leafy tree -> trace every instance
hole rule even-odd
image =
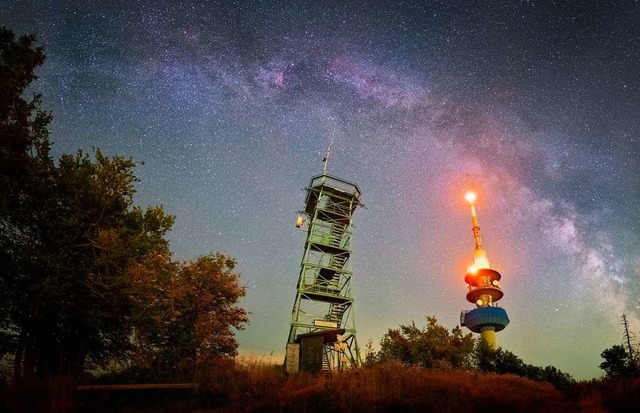
[[[365,347],[365,359],[363,365],[366,366],[371,366],[377,363],[379,359],[378,355],[373,349],[373,341],[370,339],[367,343]]]
[[[247,312],[235,305],[245,292],[233,270],[236,261],[222,254],[201,257],[190,263],[172,263],[166,236],[175,218],[166,214],[161,206],[142,209],[133,205],[135,177],[133,160],[118,156],[107,157],[99,150],[62,156],[56,165],[49,155],[50,144],[47,126],[52,117],[41,110],[38,96],[27,102],[22,96],[29,83],[35,79],[34,69],[44,61],[43,49],[34,46],[33,36],[15,37],[11,31],[0,27],[0,293],[0,356],[11,353],[14,358],[14,382],[54,374],[78,374],[88,367],[99,367],[112,360],[129,361],[132,356],[148,356],[171,368],[189,359],[195,363],[213,355],[234,356],[237,348],[232,328],[241,328],[247,321]]]
[[[135,179],[132,170],[135,166],[132,160],[119,157],[106,157],[98,150],[94,154],[95,160],[79,151],[75,156],[63,155],[57,167],[51,169],[49,176],[49,196],[40,198],[41,204],[33,206],[34,222],[31,232],[28,263],[15,277],[16,281],[8,286],[13,294],[13,309],[9,321],[18,338],[14,353],[16,380],[35,374],[40,376],[55,373],[80,373],[87,362],[97,364],[119,355],[125,357],[130,329],[126,322],[128,304],[124,294],[128,283],[127,270],[133,263],[155,250],[165,250],[169,247],[163,237],[173,224],[173,217],[165,215],[161,207],[150,207],[145,212],[132,205]]]
[[[12,31],[4,27],[0,27],[0,178],[4,189],[18,190],[14,186],[30,172],[29,167],[32,162],[39,160],[34,156],[33,149],[48,149],[48,134],[46,127],[51,119],[50,115],[40,109],[41,97],[35,94],[28,102],[22,97],[29,84],[37,78],[34,73],[35,69],[43,63],[45,56],[42,47],[35,47],[35,37],[31,35],[26,35],[16,39]],[[2,206],[5,206],[12,193],[2,192]]]
[[[239,299],[245,295],[245,288],[238,284],[239,275],[233,272],[235,260],[220,253],[200,257],[194,261],[181,263],[172,262],[168,256],[160,254],[152,256],[130,268],[132,283],[130,292],[133,304],[132,323],[134,327],[135,355],[136,365],[145,367],[154,378],[179,377],[194,372],[196,366],[201,366],[218,357],[234,357],[237,353],[237,344],[232,329],[241,329],[248,320],[246,311],[236,305]]]
[[[483,340],[479,340],[476,349],[476,357],[478,369],[485,372],[492,372],[502,374],[513,374],[523,376],[529,374],[535,378],[540,378],[536,374],[536,369],[542,370],[533,366],[527,366],[521,359],[511,352],[500,348],[493,348]]]
[[[463,334],[462,330],[457,326],[449,332],[445,327],[439,325],[435,317],[427,317],[427,327],[420,329],[413,323],[409,325],[402,325],[397,329],[389,329],[380,342],[381,349],[377,356],[377,360],[382,361],[397,360],[407,364],[419,365],[428,368],[457,368],[504,374],[513,374],[541,381],[547,381],[562,389],[566,389],[574,383],[573,377],[551,366],[543,368],[525,364],[521,359],[511,352],[500,348],[494,349],[483,340],[475,340],[471,333]]]
[[[461,329],[457,327],[450,332],[443,326],[439,325],[435,317],[431,316],[427,318],[427,326],[421,330],[413,323],[409,325],[401,325],[399,329],[389,329],[380,342],[381,349],[378,355],[381,362],[393,359],[406,363],[420,365],[428,368],[441,367],[469,368],[473,361],[474,340],[471,333],[464,335]]]
[[[548,366],[544,368],[543,380],[552,384],[558,388],[562,390],[567,390],[576,382],[570,374],[563,372],[553,366]]]
[[[462,329],[458,326],[457,326],[452,329],[451,334],[450,346],[448,347],[447,356],[453,366],[465,368],[471,368],[474,364],[473,350],[475,345],[477,345],[477,340],[474,339],[471,333],[464,334]]]
[[[25,316],[27,296],[33,293],[28,288],[40,277],[36,268],[42,221],[56,216],[49,216],[50,210],[42,210],[41,205],[52,204],[49,190],[52,186],[54,165],[49,155],[49,139],[47,126],[52,117],[40,108],[41,96],[35,95],[28,101],[23,96],[28,85],[36,78],[34,71],[45,60],[43,49],[35,46],[35,37],[23,36],[17,39],[12,31],[0,26],[0,275],[0,356],[9,353],[15,354],[17,347],[25,348],[26,335],[20,334],[21,326],[31,321]],[[15,375],[21,377],[22,356],[21,352],[16,354]]]
[[[572,376],[559,370],[551,365],[543,368],[524,363],[524,361],[510,351],[501,348],[493,349],[484,340],[479,340],[475,350],[477,368],[482,371],[503,374],[512,374],[526,377],[533,380],[549,382],[560,389],[568,389],[575,381]]]
[[[52,117],[40,109],[40,98],[37,94],[28,102],[23,97],[24,91],[35,78],[34,71],[45,59],[42,49],[34,45],[34,36],[23,36],[17,39],[9,29],[0,28],[0,266],[3,271],[0,286],[1,309],[0,330],[0,351],[14,355],[14,381],[18,382],[23,378],[55,372],[76,372],[82,369],[86,361],[99,361],[118,352],[114,350],[125,341],[128,333],[123,320],[125,308],[119,294],[126,281],[122,276],[132,260],[166,244],[163,237],[174,219],[164,215],[161,208],[150,208],[145,214],[132,206],[134,162],[120,157],[109,158],[96,151],[94,160],[80,152],[75,156],[64,155],[56,167],[49,154],[50,143],[47,126]]]
[[[628,375],[630,372],[628,355],[623,346],[619,345],[615,345],[610,348],[605,349],[601,354],[601,356],[605,361],[598,366],[605,371],[608,376],[621,376]]]
[[[476,364],[476,368],[481,371],[488,372],[495,372],[497,369],[496,363],[497,365],[497,350],[493,349],[488,343],[483,340],[478,340],[478,341],[474,349],[474,357]]]

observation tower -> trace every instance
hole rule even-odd
[[[354,300],[351,287],[352,270],[351,263],[352,216],[356,208],[361,205],[360,199],[361,193],[357,185],[326,173],[326,166],[330,150],[323,161],[325,165],[323,173],[312,178],[307,188],[306,206],[295,223],[298,228],[306,228],[306,238],[292,314],[285,359],[286,371],[292,373],[302,371],[327,373],[350,366],[356,367],[360,365],[360,355],[356,337],[356,329],[353,308]]]
[[[496,348],[496,332],[502,331],[509,323],[509,319],[505,310],[497,306],[497,302],[502,298],[504,294],[499,285],[501,274],[490,266],[486,252],[482,247],[480,232],[475,206],[476,195],[471,192],[466,194],[466,200],[471,204],[472,230],[475,244],[474,257],[474,264],[469,267],[464,279],[468,286],[467,301],[477,306],[472,310],[463,310],[460,317],[460,323],[475,333],[480,333],[483,340],[493,348]]]

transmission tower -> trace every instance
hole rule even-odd
[[[480,333],[482,339],[492,348],[496,348],[496,332],[502,331],[509,323],[509,319],[505,310],[496,304],[505,295],[500,287],[501,274],[490,265],[485,251],[482,246],[479,226],[475,206],[476,195],[470,191],[465,197],[471,206],[472,228],[475,246],[474,255],[474,264],[469,268],[464,280],[468,286],[467,301],[476,305],[475,309],[461,312],[460,325],[465,326],[475,333]]]

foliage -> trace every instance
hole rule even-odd
[[[380,361],[384,362],[392,360],[398,360],[405,363],[419,365],[429,368],[437,367],[444,368],[471,368],[473,363],[472,355],[475,341],[471,333],[464,335],[461,329],[457,326],[450,332],[444,327],[439,325],[435,317],[431,316],[427,318],[427,326],[421,330],[413,323],[409,325],[402,325],[397,329],[389,329],[380,342],[381,347],[378,357]]]
[[[615,345],[610,348],[605,349],[601,354],[601,357],[605,360],[598,366],[606,372],[608,376],[628,376],[634,373],[635,371],[627,352],[622,345]]]
[[[49,156],[49,144],[47,126],[51,119],[50,115],[40,109],[40,98],[37,94],[27,101],[23,95],[30,82],[36,79],[34,69],[45,61],[43,49],[35,46],[35,37],[23,36],[17,39],[10,30],[0,26],[0,267],[2,276],[0,284],[0,356],[15,352],[16,347],[25,345],[19,326],[32,321],[27,318],[28,311],[36,310],[27,308],[28,295],[36,296],[29,288],[39,281],[38,263],[43,221],[53,217],[51,210],[45,210],[39,206],[52,203],[49,191],[53,183],[53,163]],[[16,362],[21,365],[22,357],[17,357]]]
[[[445,411],[449,412],[468,411],[555,411],[559,404],[567,402],[566,397],[551,385],[512,375],[480,374],[474,372],[457,370],[453,371],[434,370],[416,366],[408,367],[396,361],[380,364],[357,371],[349,371],[333,379],[327,392],[332,410],[340,412],[357,411],[377,412],[400,411],[418,412],[425,411]]]
[[[151,256],[129,268],[129,274],[132,281],[129,293],[134,309],[131,318],[133,329],[134,352],[133,359],[137,367],[147,369],[154,378],[185,378],[184,374],[193,374],[197,366],[207,366],[208,362],[223,357],[234,357],[237,353],[237,344],[232,329],[241,329],[248,320],[246,311],[236,305],[239,299],[245,295],[245,288],[238,284],[239,275],[233,272],[235,260],[220,253],[200,257],[192,262],[178,263],[172,262],[169,256],[161,254]]]
[[[596,412],[635,412],[640,411],[640,378],[635,378],[615,376],[608,376],[606,377],[577,383],[571,390],[572,397],[578,400],[581,407],[581,411]]]
[[[198,377],[200,386],[198,393],[176,393],[173,397],[164,390],[161,397],[150,397],[148,390],[138,392],[130,391],[128,398],[118,397],[117,411],[131,412],[154,411],[276,412],[350,412],[354,411],[383,412],[397,411],[410,412],[436,411],[443,412],[477,411],[560,412],[632,412],[640,408],[640,378],[607,378],[577,383],[568,391],[562,391],[549,384],[509,374],[482,373],[475,371],[444,371],[406,365],[397,361],[377,363],[358,369],[348,370],[335,374],[329,379],[304,373],[292,375],[284,373],[281,366],[257,361],[237,362],[225,357],[212,363],[212,367]],[[57,411],[114,411],[115,405],[97,397],[85,397],[79,400],[77,392],[64,390],[70,386],[57,380],[28,393],[33,401],[27,405],[29,411],[46,411],[55,405]],[[0,387],[0,407],[8,407],[7,411],[25,411],[25,404],[15,399],[15,392],[4,392]],[[51,394],[51,403],[44,403],[43,394]],[[115,383],[123,383],[123,377],[113,377]]]
[[[42,64],[45,58],[44,49],[35,46],[35,37],[31,35],[26,35],[16,39],[14,33],[4,27],[0,27],[0,179],[5,190],[11,187],[12,191],[20,190],[13,184],[19,184],[26,176],[32,163],[41,160],[29,150],[42,150],[45,160],[48,150],[48,133],[46,127],[51,119],[49,115],[40,109],[41,100],[39,95],[33,96],[31,100],[27,101],[22,97],[29,84],[37,78],[34,73],[34,69]],[[3,192],[2,197],[3,208],[14,193]]]
[[[80,151],[75,156],[63,155],[57,167],[51,167],[47,180],[49,189],[47,197],[39,197],[39,204],[30,206],[34,216],[28,232],[29,244],[18,251],[29,254],[20,258],[24,264],[15,266],[5,279],[12,310],[3,321],[17,337],[15,349],[15,380],[35,374],[42,376],[55,373],[76,374],[83,370],[87,362],[96,365],[114,357],[126,357],[129,332],[126,317],[130,309],[125,294],[128,282],[127,270],[131,264],[157,250],[167,250],[167,243],[163,237],[173,224],[173,217],[165,215],[161,208],[149,208],[144,212],[132,206],[135,177],[131,170],[136,166],[131,160],[120,157],[106,157],[97,149],[94,160]]]
[[[219,356],[234,356],[237,347],[232,330],[247,322],[247,313],[235,305],[246,290],[238,285],[238,275],[232,272],[236,261],[222,254],[201,257],[190,263],[172,263],[166,235],[173,225],[174,217],[166,214],[161,206],[142,209],[133,205],[136,181],[133,160],[118,156],[106,156],[99,150],[63,155],[56,164],[49,154],[50,143],[47,127],[52,117],[41,110],[38,95],[27,101],[22,96],[35,77],[34,71],[45,59],[33,36],[16,37],[9,29],[0,28],[0,266],[0,356],[13,355],[13,383],[61,374],[79,376],[88,368],[100,368],[114,362],[126,365],[143,358],[156,360],[153,369],[174,369],[189,359],[193,370],[196,362]]]
[[[370,339],[365,346],[365,358],[363,364],[365,366],[370,366],[378,362],[378,355],[373,349],[373,340]]]
[[[526,364],[514,354],[501,348],[493,349],[485,341],[474,339],[471,333],[464,335],[458,325],[450,331],[438,324],[437,319],[432,316],[427,318],[427,326],[421,330],[413,323],[409,325],[401,325],[399,329],[389,329],[380,342],[381,348],[374,360],[382,362],[399,361],[406,364],[442,370],[452,369],[477,370],[489,373],[512,374],[540,381],[544,381],[554,384],[557,388],[566,389],[575,382],[570,375],[550,366],[544,368]],[[373,356],[368,358],[374,361]]]
[[[35,38],[31,36],[23,36],[17,39],[10,30],[0,26],[0,268],[2,276],[0,282],[0,357],[10,351],[18,344],[9,317],[16,312],[13,286],[21,282],[20,273],[29,267],[36,222],[32,207],[40,203],[41,198],[46,197],[46,182],[43,178],[53,165],[49,157],[48,134],[46,126],[51,119],[49,115],[40,109],[40,97],[36,95],[27,101],[23,95],[29,83],[36,79],[34,69],[44,61],[45,56],[42,48],[34,46]]]
[[[640,352],[635,342],[635,338],[629,330],[629,326],[626,315],[622,314],[622,324],[624,328],[623,333],[623,337],[626,347],[622,345],[615,345],[602,351],[601,357],[605,360],[598,366],[605,371],[608,377],[640,377],[640,368],[636,355]]]
[[[557,388],[565,390],[571,387],[576,381],[567,373],[565,373],[553,366],[539,367],[524,363],[524,361],[511,352],[501,348],[493,349],[487,345],[484,341],[479,340],[475,350],[478,369],[482,371],[503,374],[512,374],[538,381],[544,381],[555,385]]]

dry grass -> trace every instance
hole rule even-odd
[[[223,412],[397,412],[422,412],[427,411],[450,412],[468,411],[481,412],[565,412],[582,411],[577,403],[549,384],[529,380],[518,376],[472,373],[464,371],[437,371],[405,366],[399,363],[388,363],[334,375],[329,381],[306,374],[287,375],[282,372],[280,366],[254,365],[239,367],[231,374],[235,376],[223,405],[210,411]]]
[[[268,364],[263,362],[252,362],[254,363],[230,364],[223,366],[219,366],[208,374],[206,379],[202,380],[203,404],[211,406],[218,412],[291,411],[291,406],[297,406],[295,411],[313,411],[307,396],[324,391],[324,382],[321,378],[305,373],[290,375],[284,373],[281,365]]]
[[[640,411],[640,378],[606,378],[608,379],[594,380],[587,382],[582,382],[573,387],[573,394],[585,411],[596,412],[636,412]]]
[[[333,401],[338,411],[358,411],[379,412],[398,411],[413,412],[423,411],[456,412],[468,410],[479,412],[514,411],[520,412],[567,411],[567,398],[551,385],[533,381],[516,376],[472,373],[464,371],[445,372],[406,367],[400,364],[393,363],[356,371],[352,371],[336,376],[331,384]]]
[[[429,370],[393,362],[375,365],[334,375],[328,380],[309,374],[286,375],[281,366],[262,362],[236,363],[231,360],[220,359],[199,373],[200,390],[198,394],[190,393],[169,397],[129,393],[112,396],[124,398],[116,403],[105,403],[92,397],[89,403],[81,403],[71,393],[67,394],[70,385],[60,380],[30,390],[40,394],[38,406],[28,401],[30,396],[16,398],[0,386],[0,410],[17,411],[47,411],[65,413],[87,411],[83,407],[94,406],[93,412],[119,412],[138,413],[151,411],[168,412],[230,413],[235,412],[333,412],[459,412],[463,411],[482,412],[621,412],[640,411],[640,379],[613,380],[609,379],[578,383],[568,392],[563,392],[547,383],[533,381],[519,376],[478,373],[459,371]],[[45,393],[51,396],[50,403],[42,399]]]

